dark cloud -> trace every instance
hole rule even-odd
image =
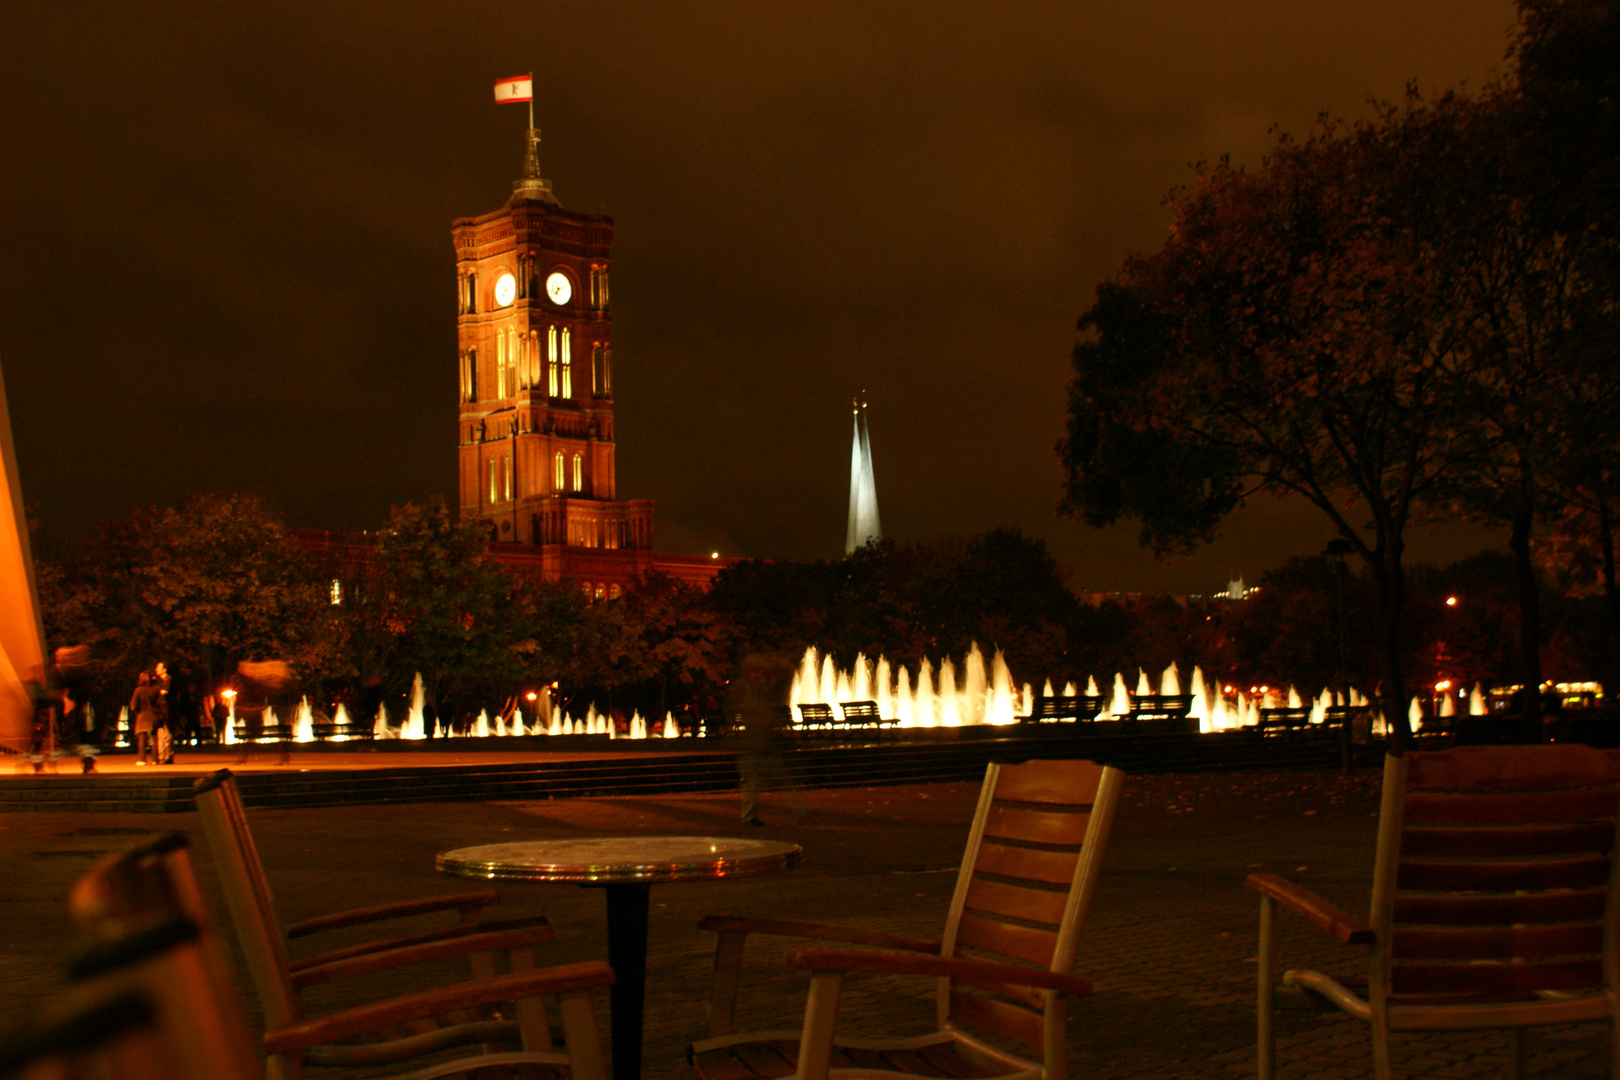
[[[1098,534],[1054,517],[1062,394],[1075,316],[1127,253],[1156,247],[1166,222],[1160,199],[1202,155],[1257,159],[1274,125],[1302,131],[1322,108],[1350,114],[1416,80],[1429,87],[1481,82],[1500,69],[1513,13],[1508,2],[956,4],[923,3],[10,4],[0,183],[0,352],[13,404],[25,493],[50,530],[78,533],[138,502],[173,501],[196,489],[262,491],[298,525],[365,528],[398,499],[453,488],[455,349],[450,221],[499,207],[521,162],[522,108],[491,103],[494,78],[534,70],[545,171],[566,206],[613,214],[620,493],[657,499],[660,542],[670,548],[803,557],[836,554],[843,539],[851,394],[867,391],[884,526],[906,540],[1012,524],[1048,539],[1082,586],[1194,590],[1324,543],[1310,510],[1269,502],[1242,514],[1212,551],[1168,571],[1138,552],[1129,528]],[[1418,543],[1418,555],[1460,554],[1491,538],[1456,529]]]

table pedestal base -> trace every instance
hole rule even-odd
[[[610,990],[612,1080],[640,1080],[641,1064],[650,885],[643,883],[614,883],[605,885],[608,935],[608,960],[616,979]]]

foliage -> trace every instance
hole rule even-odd
[[[106,526],[78,557],[67,564],[42,566],[39,577],[48,637],[53,644],[79,642],[91,645],[97,671],[107,688],[133,686],[136,673],[159,661],[208,687],[233,670],[239,660],[285,659],[304,678],[318,680],[332,673],[340,662],[341,635],[329,611],[325,590],[304,550],[288,539],[279,520],[255,496],[197,496],[178,508],[142,509]]]

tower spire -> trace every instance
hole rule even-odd
[[[854,428],[852,450],[849,513],[846,537],[846,554],[850,554],[863,545],[882,539],[875,487],[874,472],[864,396],[858,396],[853,400]]]
[[[535,126],[532,95],[528,100],[527,147],[522,178],[514,182],[514,194],[551,203],[558,203],[547,180],[542,177],[540,169],[539,150],[541,139],[541,130]]]

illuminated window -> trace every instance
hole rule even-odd
[[[498,463],[495,458],[491,458],[488,463],[489,479],[489,502],[492,504],[498,500]]]
[[[549,396],[554,397],[558,396],[559,388],[559,336],[557,327],[553,326],[547,329],[547,363],[549,387]]]
[[[587,582],[582,584],[584,594],[587,601],[591,600],[592,592],[592,588],[590,583]]]
[[[599,601],[605,599],[605,588],[599,584],[595,586],[594,594],[594,598]]]
[[[620,598],[621,594],[620,585],[614,584],[608,588],[608,599],[615,600]]]
[[[511,501],[513,497],[512,472],[512,460],[510,455],[503,455],[503,488],[505,501]]]
[[[557,452],[554,457],[554,490],[558,493],[563,492],[565,487],[565,458],[563,452]]]
[[[603,354],[603,395],[611,398],[611,362],[612,356],[611,347],[604,347]]]
[[[496,399],[507,397],[506,381],[507,365],[507,340],[504,333],[497,331],[496,338]]]
[[[600,342],[592,345],[592,396],[601,396],[604,391],[603,387],[602,358],[603,348]]]
[[[466,278],[466,305],[465,309],[467,313],[475,313],[477,309],[476,300],[477,282],[476,273],[469,273]]]
[[[573,457],[573,491],[578,492],[583,491],[583,455],[580,453],[575,453]]]
[[[335,578],[331,580],[329,590],[329,601],[332,606],[340,606],[343,601],[343,591],[341,581]]]
[[[561,395],[564,399],[573,397],[571,374],[571,332],[566,328],[562,328],[560,335]]]
[[[539,352],[538,335],[531,330],[526,339],[526,375],[527,385],[532,388],[540,385],[538,356]]]
[[[478,392],[478,377],[477,354],[476,348],[468,351],[467,370],[467,401],[474,402],[479,401]]]

